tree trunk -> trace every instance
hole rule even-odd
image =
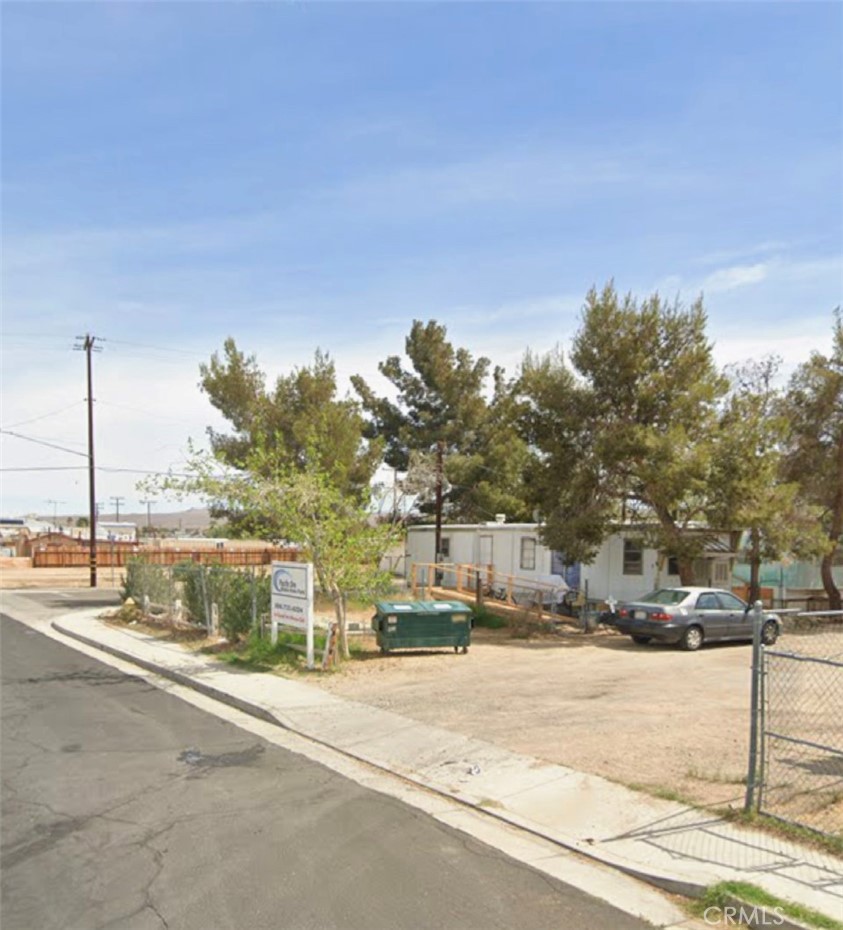
[[[757,527],[753,527],[750,532],[750,576],[748,598],[749,604],[754,604],[760,597],[760,567],[761,563],[760,546],[760,533]]]
[[[665,508],[654,504],[653,506],[662,529],[663,541],[668,541],[668,546],[660,546],[671,554],[676,556],[679,570],[680,583],[684,586],[694,585],[693,559],[688,556],[682,543],[682,531],[670,514]]]
[[[677,557],[681,585],[686,586],[692,586],[694,583],[693,560],[687,557]]]
[[[834,555],[836,548],[824,556],[821,562],[821,575],[823,586],[829,599],[829,610],[843,610],[841,593],[834,580],[832,570]]]
[[[834,580],[832,568],[835,553],[839,545],[840,538],[843,533],[843,431],[838,440],[837,457],[837,484],[832,509],[829,536],[832,545],[830,550],[823,558],[821,564],[821,575],[824,588],[829,599],[829,606],[831,610],[841,610],[841,593]]]
[[[333,590],[332,597],[338,626],[340,655],[345,659],[350,659],[350,652],[348,644],[346,600],[344,595],[339,590]]]

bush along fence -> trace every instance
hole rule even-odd
[[[758,632],[760,612],[756,611],[753,659],[752,720],[746,807],[835,838],[843,838],[843,727],[840,720],[843,707],[843,614],[834,611],[782,612],[782,635],[774,645],[762,646]]]
[[[251,567],[240,570],[218,565],[207,565],[185,562],[170,566],[157,565],[141,559],[134,559],[128,563],[121,593],[124,599],[130,597],[148,613],[164,615],[178,622],[203,626],[209,634],[220,633],[233,642],[245,637],[251,630],[264,628],[270,612],[270,574],[266,569]]]

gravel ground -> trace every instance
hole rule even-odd
[[[515,640],[507,631],[474,630],[468,655],[456,655],[451,651],[410,651],[382,656],[369,636],[363,658],[315,682],[328,691],[503,746],[507,748],[649,790],[675,792],[696,804],[742,805],[748,746],[751,648],[745,645],[729,644],[706,647],[693,654],[667,647],[639,646],[610,630],[588,635],[572,630]]]
[[[636,646],[627,638],[605,630],[589,636],[567,628],[558,633],[515,638],[507,631],[474,630],[468,655],[455,655],[452,650],[410,651],[381,656],[371,636],[361,636],[364,655],[338,672],[306,679],[328,691],[503,746],[509,749],[599,775],[629,785],[674,792],[697,804],[742,804],[748,739],[751,649],[746,645],[718,645],[690,654],[666,647]],[[0,588],[87,586],[88,569],[29,569],[0,564]],[[99,587],[120,587],[120,570],[101,569]],[[367,627],[371,613],[365,611],[358,619]]]

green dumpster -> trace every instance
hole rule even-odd
[[[380,601],[375,604],[376,613],[372,619],[372,627],[377,635],[377,642],[383,654],[395,649],[453,646],[455,652],[461,651],[466,653],[470,644],[471,612],[466,605],[457,601]]]

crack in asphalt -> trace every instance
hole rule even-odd
[[[26,684],[41,684],[71,682],[79,681],[96,686],[129,683],[143,685],[140,691],[156,691],[155,687],[151,685],[140,676],[94,670],[79,670],[71,672],[54,673],[22,678],[7,678],[1,683],[4,687],[8,686]]]
[[[210,769],[219,768],[247,766],[251,765],[258,761],[265,751],[265,746],[256,743],[244,750],[215,754],[203,753],[200,749],[188,748],[179,754],[178,760],[199,769],[205,773]]]
[[[13,845],[9,851],[0,855],[0,863],[4,869],[11,868],[35,856],[39,855],[57,844],[66,837],[83,829],[92,820],[91,816],[55,821],[45,825],[41,824],[34,826],[34,832],[46,834],[38,839],[26,843]]]

